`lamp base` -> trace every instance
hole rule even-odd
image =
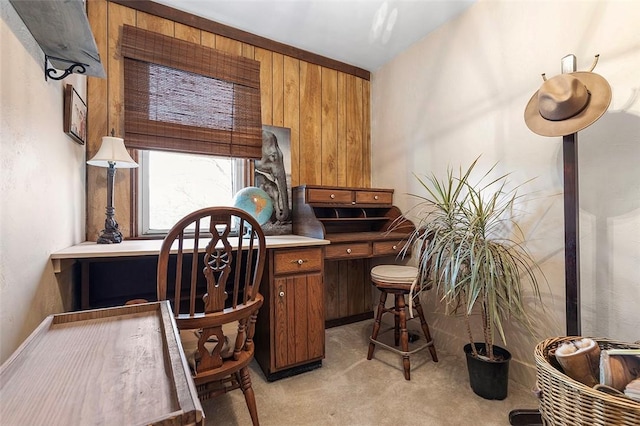
[[[102,232],[97,241],[98,244],[108,244],[121,243],[123,239],[121,232],[117,229],[109,231],[106,229],[102,231]]]
[[[119,226],[114,217],[114,208],[110,206],[106,210],[105,229],[103,229],[97,241],[98,244],[108,244],[121,243],[123,239],[122,234],[119,230]]]

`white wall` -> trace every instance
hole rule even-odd
[[[640,192],[640,2],[631,1],[479,1],[457,19],[438,29],[372,75],[372,181],[375,186],[396,188],[396,202],[404,212],[416,203],[408,194],[421,194],[413,174],[442,174],[448,165],[465,166],[482,153],[481,166],[487,167],[498,161],[501,172],[513,172],[512,179],[517,184],[536,178],[521,190],[531,195],[525,207],[528,215],[521,223],[534,256],[540,261],[550,287],[544,290],[545,314],[535,311],[540,335],[532,338],[513,329],[508,333],[506,346],[513,352],[512,377],[532,387],[535,378],[533,350],[536,343],[546,338],[565,335],[564,238],[562,156],[562,138],[544,138],[529,131],[523,120],[524,107],[542,82],[541,72],[550,77],[560,73],[560,59],[568,54],[576,54],[578,70],[587,71],[597,53],[601,58],[595,70],[611,83],[613,98],[608,113],[591,127],[579,133],[580,231],[582,310],[582,334],[629,341],[640,339]],[[438,349],[460,354],[465,339],[460,322],[439,313],[429,313]],[[429,298],[429,312],[437,308],[433,297]]]
[[[60,312],[71,308],[71,289],[64,285],[59,285],[49,259],[50,253],[84,240],[85,208],[85,147],[76,143],[63,132],[63,93],[65,84],[72,84],[85,100],[87,77],[71,76],[62,81],[45,80],[43,69],[44,55],[8,0],[0,0],[0,38],[2,46],[0,64],[0,317],[0,362],[4,362],[17,347],[48,314]]]

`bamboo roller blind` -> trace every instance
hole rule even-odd
[[[159,150],[249,158],[261,158],[261,129],[260,62],[229,54],[210,48],[131,26],[123,25],[122,54],[124,58],[125,137],[128,148]]]

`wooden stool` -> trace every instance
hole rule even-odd
[[[410,293],[411,286],[418,276],[418,269],[412,266],[390,265],[379,265],[371,269],[371,278],[373,283],[381,292],[380,298],[369,346],[367,359],[371,360],[377,343],[384,348],[402,355],[405,380],[410,380],[410,355],[428,347],[434,362],[438,362],[436,351],[418,296],[413,299],[413,308],[417,313],[426,342],[413,350],[409,351],[409,334],[407,328],[407,308],[404,297]],[[394,313],[394,338],[395,348],[378,340],[382,316],[386,313]],[[394,308],[386,308],[385,304],[388,294],[393,294],[395,298]]]

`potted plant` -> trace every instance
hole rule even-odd
[[[421,200],[417,207],[420,212],[416,228],[405,247],[417,245],[418,261],[421,277],[410,297],[417,297],[424,288],[433,286],[444,304],[447,314],[462,314],[469,342],[465,347],[471,386],[475,393],[488,399],[504,399],[507,395],[509,351],[495,344],[497,336],[506,344],[503,325],[506,319],[517,321],[533,333],[532,323],[525,308],[525,288],[529,286],[536,300],[540,301],[538,266],[521,242],[516,241],[510,236],[521,232],[514,217],[514,206],[520,197],[517,193],[518,186],[509,190],[508,174],[489,178],[497,165],[492,166],[475,184],[470,181],[479,157],[465,170],[460,169],[457,175],[449,167],[445,178],[439,179],[434,175],[423,178],[417,177],[427,195],[414,195]],[[482,334],[479,338],[473,334],[471,323],[474,312],[480,315]]]

